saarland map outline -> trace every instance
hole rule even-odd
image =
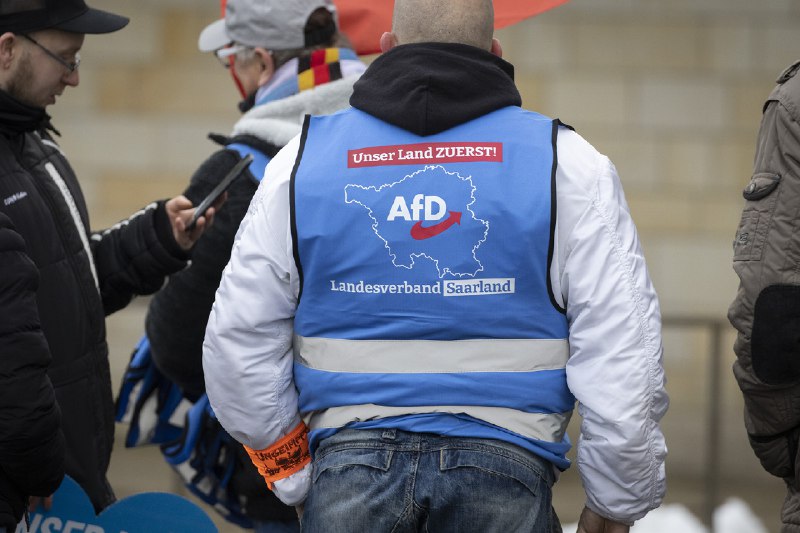
[[[427,165],[395,182],[383,184],[377,187],[349,184],[344,187],[345,203],[361,205],[372,220],[372,231],[382,241],[395,267],[409,269],[415,268],[417,258],[424,258],[433,262],[441,279],[450,274],[457,277],[473,277],[485,269],[477,255],[478,249],[487,239],[490,227],[489,221],[478,218],[471,208],[476,201],[475,193],[477,189],[471,176],[463,177],[457,172],[449,172],[441,165]]]

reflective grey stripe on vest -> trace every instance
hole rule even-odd
[[[556,339],[479,339],[448,341],[414,340],[351,340],[294,336],[294,357],[297,362],[313,369],[332,372],[367,373],[442,373],[477,372],[527,372],[565,368],[569,353],[568,341]],[[561,442],[572,412],[551,414],[522,412],[514,409],[476,406],[431,406],[391,407],[369,404],[332,408],[309,414],[304,422],[312,429],[344,427],[347,423],[403,415],[433,413],[465,414],[529,438],[549,442]]]
[[[323,371],[358,373],[445,373],[468,372],[525,372],[560,369],[565,368],[569,355],[568,341],[561,339],[479,339],[445,341],[423,340],[351,340],[294,336],[294,356],[296,361],[310,368]]]
[[[466,414],[472,417],[509,430],[521,436],[547,442],[560,442],[566,431],[572,412],[556,414],[528,413],[506,408],[471,406],[436,406],[390,407],[370,404],[331,408],[306,415],[303,420],[311,430],[326,428],[340,428],[351,422],[358,422],[402,415],[429,413],[437,413]]]

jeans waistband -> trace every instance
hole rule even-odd
[[[319,445],[317,454],[325,454],[326,450],[333,447],[340,448],[377,448],[410,452],[432,452],[451,449],[466,449],[511,455],[527,463],[548,478],[551,484],[557,479],[556,469],[552,463],[541,457],[516,445],[499,440],[464,437],[445,436],[427,433],[419,433],[390,428],[383,429],[344,429],[325,439]]]

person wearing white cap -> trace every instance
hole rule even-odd
[[[305,115],[330,113],[347,107],[354,83],[365,69],[343,34],[339,33],[332,4],[325,0],[227,0],[224,18],[216,21],[202,31],[198,44],[201,51],[213,53],[231,73],[242,95],[241,110],[245,113],[228,136],[212,135],[223,147],[208,158],[197,170],[184,193],[191,201],[198,202],[246,155],[254,156],[246,170],[229,187],[225,208],[218,213],[214,225],[194,249],[190,267],[171,276],[169,282],[151,301],[145,322],[153,363],[168,379],[179,385],[184,395],[197,406],[204,398],[205,386],[201,358],[205,328],[222,272],[229,259],[234,237],[272,157],[299,132]],[[239,500],[218,493],[205,496],[225,508],[230,520],[241,511],[259,531],[277,531],[279,526],[298,527],[294,509],[284,505],[268,490],[241,446],[228,437],[232,446],[218,456],[220,462],[236,456],[235,471],[231,484],[234,494],[246,496],[246,505],[239,509]],[[199,436],[195,441],[179,443],[165,449],[168,462],[181,462],[181,450],[200,449],[205,437]],[[201,417],[187,421],[202,428],[206,435],[223,431],[209,411]],[[191,478],[218,479],[210,467],[204,473],[192,470]],[[204,490],[186,479],[193,491]],[[212,457],[206,464],[218,464]]]
[[[116,497],[106,478],[114,437],[113,403],[104,317],[126,306],[135,295],[151,294],[162,286],[166,275],[186,267],[189,249],[208,226],[215,211],[211,208],[191,231],[186,227],[194,211],[192,202],[182,196],[150,204],[116,226],[100,232],[91,232],[88,212],[77,176],[55,140],[57,134],[46,111],[67,88],[79,85],[80,51],[86,34],[104,34],[122,29],[130,21],[125,17],[90,7],[82,0],[3,0],[0,4],[0,208],[24,240],[25,251],[37,268],[40,281],[35,296],[42,328],[52,360],[48,372],[63,419],[66,448],[66,472],[87,492],[96,512],[113,503]],[[19,490],[29,491],[35,471],[12,484]],[[0,353],[11,358],[20,343],[0,342]],[[11,279],[19,272],[5,272],[13,263],[1,263],[0,278]],[[0,440],[15,441],[7,425],[0,428]],[[4,409],[2,418],[13,425],[16,416]],[[8,495],[7,485],[0,481],[0,493]],[[16,438],[16,447],[26,442]],[[2,316],[0,322],[13,323]]]

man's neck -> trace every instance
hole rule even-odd
[[[49,122],[50,118],[44,109],[31,106],[22,102],[4,90],[0,89],[0,130],[13,133],[21,133],[33,131],[49,126]]]

